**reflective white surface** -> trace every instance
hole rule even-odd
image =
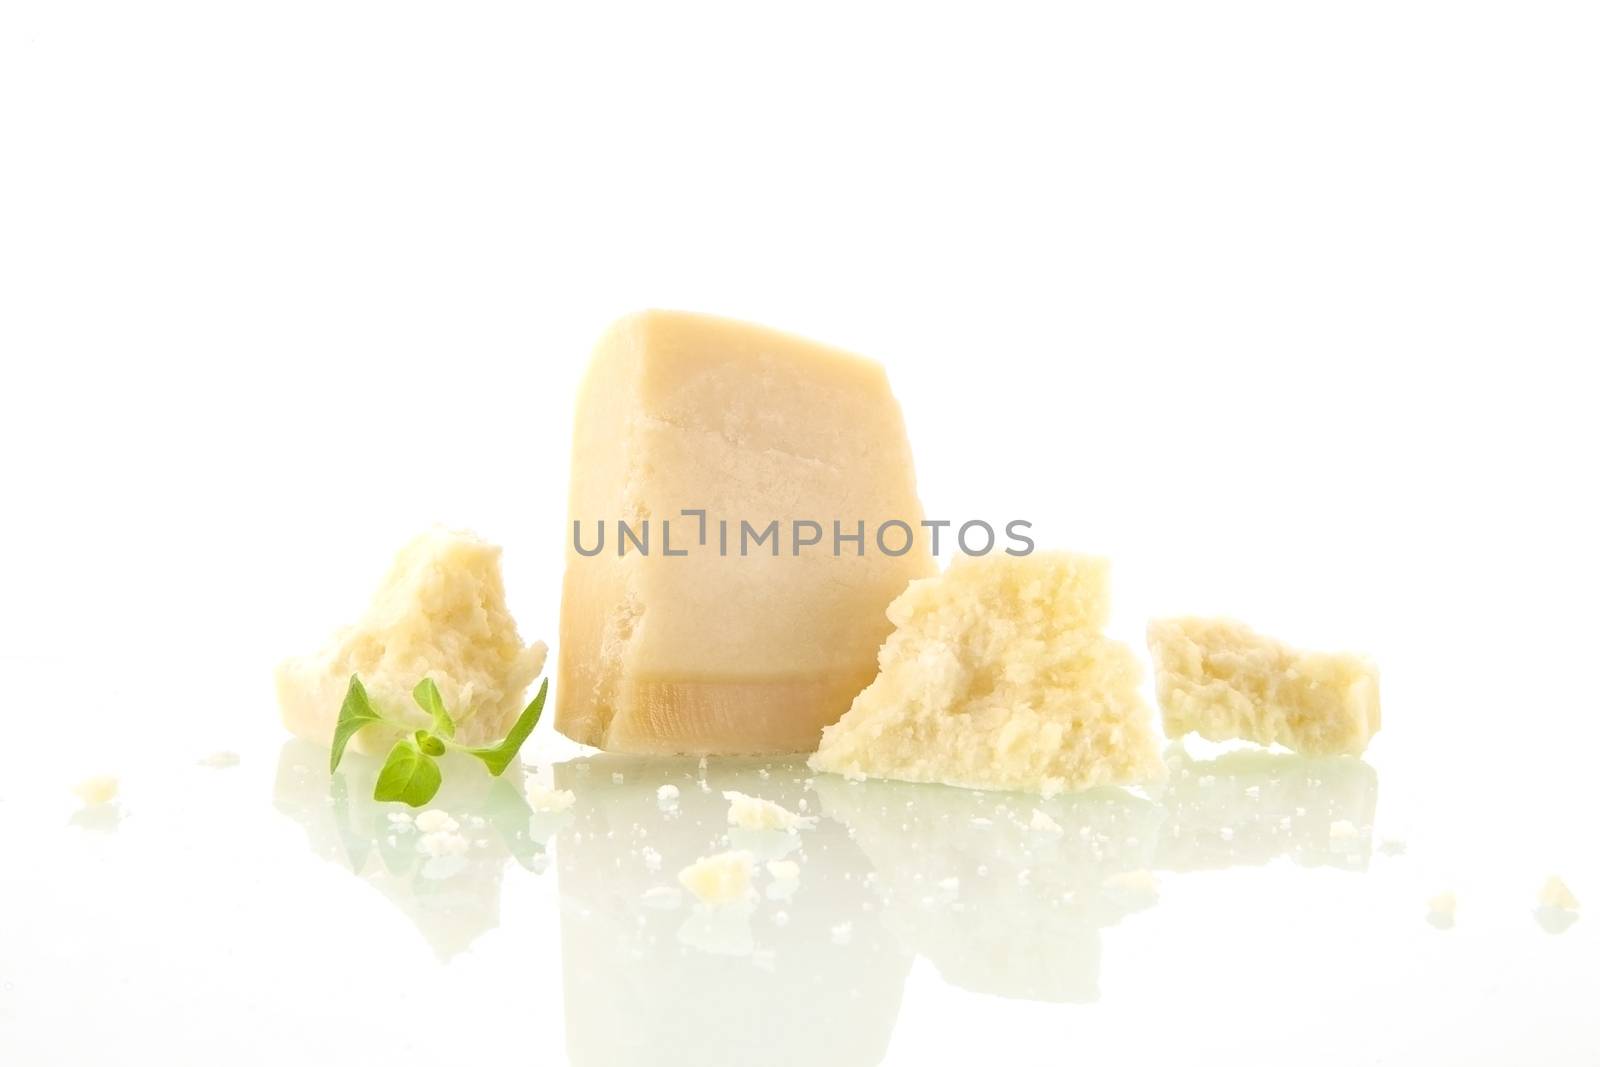
[[[1595,922],[1583,913],[1537,916],[1534,896],[1547,871],[1486,823],[1465,852],[1370,761],[1172,746],[1169,781],[1146,794],[1117,790],[1049,799],[812,775],[797,761],[634,759],[577,751],[541,727],[528,764],[492,781],[474,765],[450,766],[435,807],[450,813],[468,843],[462,855],[427,856],[400,807],[371,801],[372,760],[354,756],[330,779],[325,750],[260,729],[235,766],[206,766],[203,751],[121,749],[122,792],[115,804],[83,810],[48,765],[35,763],[0,794],[8,841],[0,925],[0,1044],[19,1063],[97,1063],[125,1048],[176,1063],[368,1062],[425,1056],[587,1064],[864,1064],[1004,1055],[1012,1063],[1054,1063],[1066,1054],[1299,1062],[1590,1062],[1600,1048],[1588,1012],[1600,974]],[[758,864],[750,902],[710,910],[676,887],[678,868],[727,847],[750,850]],[[800,832],[749,832],[727,825],[726,789],[766,797],[819,820]],[[1585,899],[1595,886],[1594,839],[1571,836],[1546,858]],[[1587,823],[1578,807],[1522,807],[1522,842]],[[521,788],[526,775],[576,793],[574,808],[556,815],[530,812]],[[1447,888],[1461,900],[1454,926],[1429,921],[1426,899]],[[776,880],[763,865],[780,857],[798,863],[798,879]],[[1061,829],[1031,829],[1036,808]],[[672,805],[656,795],[669,782],[680,790]],[[1512,791],[1487,806],[1520,804]]]

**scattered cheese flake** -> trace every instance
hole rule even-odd
[[[664,784],[658,788],[656,794],[658,802],[664,807],[675,805],[680,796],[680,791],[677,786],[670,784]]]
[[[1538,902],[1541,907],[1562,910],[1577,910],[1580,902],[1560,877],[1551,875],[1543,885],[1538,895]]]
[[[413,820],[413,816],[409,811],[392,811],[387,814],[388,821],[395,824],[411,824]]]
[[[1330,840],[1349,840],[1357,837],[1359,832],[1355,824],[1348,820],[1341,819],[1333,822],[1329,825],[1328,833]]]
[[[1062,827],[1047,813],[1039,809],[1033,809],[1029,827],[1034,831],[1059,834],[1063,832]]]
[[[1443,891],[1428,899],[1427,904],[1430,916],[1449,922],[1453,922],[1455,918],[1457,909],[1457,898],[1455,893],[1451,891]]]
[[[212,753],[197,761],[198,765],[213,769],[225,769],[237,766],[240,762],[240,757],[238,753],[224,750]]]
[[[782,927],[786,925],[789,918],[787,912],[781,910],[773,913],[771,920],[773,925],[778,927]]]
[[[557,813],[570,809],[575,803],[575,794],[569,790],[552,789],[530,782],[527,787],[527,799],[531,809],[537,813]]]
[[[469,844],[466,838],[450,830],[440,830],[423,834],[417,845],[417,850],[431,857],[459,856],[468,850]]]
[[[113,775],[105,774],[90,777],[81,781],[71,788],[73,792],[85,806],[96,806],[108,803],[117,796],[120,786],[119,779]]]
[[[438,809],[429,809],[415,816],[415,826],[426,835],[441,832],[454,832],[459,828],[457,822],[445,811]]]
[[[641,855],[646,869],[650,871],[660,871],[662,864],[662,856],[660,852],[652,847],[646,846],[641,851]]]
[[[677,908],[681,902],[681,892],[678,888],[669,886],[655,886],[646,891],[641,898],[644,905],[651,908],[666,910]]]
[[[953,876],[942,879],[938,884],[941,890],[950,895],[954,895],[959,892],[960,882],[958,877]]]
[[[787,860],[770,861],[765,865],[767,871],[772,878],[779,880],[793,880],[798,878],[799,872],[799,866],[796,862]]]
[[[792,831],[812,828],[817,822],[816,817],[798,816],[772,801],[731,790],[723,792],[723,797],[730,802],[727,819],[729,824],[748,830],[777,830]]]
[[[839,945],[848,945],[852,939],[853,927],[849,921],[831,927],[830,932],[832,943]]]
[[[749,852],[733,850],[701,858],[678,872],[678,881],[704,904],[715,907],[744,901],[750,896],[753,859]]]
[[[620,772],[615,772],[611,775],[611,779],[614,784],[620,785],[625,783],[625,776]]]

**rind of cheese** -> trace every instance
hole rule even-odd
[[[1178,618],[1151,621],[1146,638],[1155,664],[1157,693],[1167,735],[1176,739],[1192,731],[1211,741],[1242,739],[1266,745],[1276,744],[1310,755],[1361,754],[1381,724],[1377,667],[1362,656],[1298,651],[1227,619]]]
[[[1022,556],[959,557],[941,576],[914,582],[888,612],[896,629],[879,653],[880,673],[837,724],[826,730],[811,767],[840,774],[1051,794],[1111,784],[1134,784],[1162,776],[1150,711],[1138,693],[1140,667],[1130,648],[1099,633],[1108,613],[1108,566],[1103,560],[1054,551]]]
[[[812,828],[818,820],[814,817],[800,816],[772,801],[735,791],[724,791],[723,797],[730,802],[727,817],[728,824],[749,830],[766,830],[793,831]]]
[[[933,572],[903,420],[882,367],[868,360],[769,329],[706,316],[651,310],[622,319],[603,336],[593,355],[576,406],[568,528],[589,549],[604,523],[607,539],[598,555],[586,556],[569,542],[563,596],[555,724],[569,738],[612,751],[643,754],[751,754],[813,751],[822,727],[836,720],[873,676],[875,652],[889,632],[883,611],[911,579]],[[878,549],[876,530],[894,520],[919,533],[911,550],[896,558]],[[775,521],[784,542],[775,556],[770,541],[743,555],[742,522],[759,532]],[[800,519],[820,524],[825,542],[796,553],[791,530]],[[619,520],[636,533],[649,520],[650,553],[620,546]],[[834,554],[834,522],[847,535],[865,529],[862,555],[851,542]],[[897,550],[901,537],[891,531],[885,545]]]
[[[457,740],[470,746],[500,740],[523,708],[527,688],[543,669],[547,650],[543,641],[524,646],[505,603],[499,548],[466,533],[435,529],[416,538],[401,550],[366,612],[357,623],[338,632],[325,650],[312,656],[285,661],[276,671],[277,694],[285,726],[299,737],[329,745],[351,674],[359,675],[373,705],[386,716],[426,726],[427,717],[414,702],[411,691],[423,677],[432,678],[457,722]],[[371,726],[357,734],[351,746],[358,751],[375,751],[383,745],[383,729]]]
[[[750,851],[732,850],[701,858],[680,870],[678,877],[680,884],[706,905],[716,907],[743,902],[750,897],[754,859]]]

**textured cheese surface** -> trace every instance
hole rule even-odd
[[[958,557],[943,575],[915,582],[888,610],[896,629],[879,654],[881,672],[837,724],[827,729],[811,766],[836,773],[1048,794],[1159,778],[1162,772],[1150,712],[1138,692],[1140,668],[1130,649],[1100,633],[1108,614],[1107,565],[1102,560],[1059,553],[1039,553],[1025,557]]]
[[[600,340],[578,395],[567,533],[579,522],[585,548],[593,548],[601,522],[608,528],[603,552],[586,557],[569,540],[563,596],[555,725],[572,739],[614,751],[648,754],[726,754],[812,751],[823,726],[836,720],[874,675],[874,654],[890,630],[883,611],[911,580],[934,570],[924,537],[899,558],[879,551],[874,534],[880,523],[896,519],[916,530],[922,518],[902,416],[880,365],[769,329],[699,315],[654,311],[623,318]],[[740,522],[762,531],[776,519],[785,539],[776,557],[767,545],[740,554]],[[824,543],[795,555],[789,533],[795,520],[815,521],[826,531]],[[617,520],[635,530],[650,519],[650,551],[618,553]],[[832,552],[833,522],[851,535],[864,523],[864,554]],[[672,549],[688,556],[664,556],[662,522],[670,523]],[[706,511],[706,541],[701,543],[698,517],[681,515],[686,508]],[[729,553],[721,554],[719,521],[729,523]]]
[[[701,858],[679,871],[678,879],[702,903],[715,907],[742,902],[750,897],[754,857],[749,852],[733,850]]]
[[[793,831],[812,828],[818,820],[814,817],[800,816],[772,801],[736,791],[725,791],[723,795],[729,802],[727,820],[730,825],[749,830],[766,830]]]
[[[457,740],[470,745],[500,740],[525,705],[526,690],[543,668],[547,648],[541,641],[525,647],[506,607],[500,568],[500,549],[468,534],[435,529],[420,536],[402,549],[362,619],[339,632],[323,652],[283,663],[276,674],[277,694],[285,726],[299,736],[324,745],[329,744],[351,674],[359,674],[374,706],[386,715],[425,726],[428,717],[415,705],[411,692],[422,677],[432,677],[458,725]],[[382,743],[375,727],[360,732],[352,743],[357,750],[371,751]]]
[[[1157,693],[1168,736],[1176,738],[1192,732],[1212,741],[1242,739],[1264,744],[1276,744],[1311,755],[1361,754],[1380,725],[1378,670],[1370,661],[1357,655],[1302,652],[1255,633],[1240,623],[1222,619],[1180,618],[1152,621],[1147,640],[1155,665]]]

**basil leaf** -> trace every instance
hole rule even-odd
[[[441,784],[441,772],[435,760],[420,750],[414,738],[406,737],[396,743],[380,771],[374,790],[374,799],[380,801],[401,801],[413,807],[421,807],[435,796]]]
[[[535,698],[518,718],[505,738],[494,746],[466,749],[469,753],[481,760],[495,777],[501,775],[516,756],[522,745],[534,728],[541,714],[547,694],[548,684],[548,678],[542,684]]]
[[[333,735],[330,756],[330,773],[336,770],[350,740],[364,727],[383,721],[372,708],[366,691],[358,676],[352,674]]]
[[[436,757],[445,754],[446,746],[442,740],[425,730],[418,729],[413,735],[418,748],[427,755]]]
[[[445,738],[453,738],[456,730],[455,724],[445,707],[437,687],[431,678],[424,677],[413,690],[413,696],[418,705],[431,716],[434,732]]]

